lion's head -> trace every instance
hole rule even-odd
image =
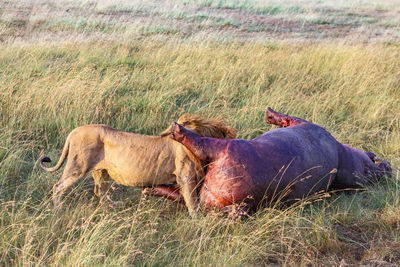
[[[194,115],[184,114],[178,119],[177,123],[183,126],[187,129],[201,136],[205,137],[224,138],[228,138],[232,139],[236,138],[236,129],[226,124],[226,122],[220,119],[206,119],[205,117],[198,115]],[[168,128],[159,135],[161,136],[165,136],[169,135],[171,131],[171,127]]]

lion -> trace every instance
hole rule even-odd
[[[204,175],[204,165],[192,153],[181,144],[169,138],[170,127],[157,136],[153,136],[124,132],[105,125],[97,125],[87,125],[76,128],[67,137],[60,159],[54,167],[46,167],[44,162],[51,162],[50,158],[45,156],[40,159],[40,164],[43,169],[49,172],[54,172],[60,168],[68,157],[67,163],[60,179],[53,187],[53,204],[56,209],[60,207],[60,199],[65,191],[88,173],[91,172],[95,183],[94,192],[100,199],[101,204],[105,198],[110,200],[106,195],[109,186],[108,181],[110,177],[119,184],[142,188],[159,185],[175,183],[179,186],[180,192],[191,215],[195,214],[197,210],[197,198],[196,187],[199,181]],[[201,136],[220,138],[236,138],[236,130],[219,119],[207,119],[203,116],[183,114],[178,120],[180,124]]]

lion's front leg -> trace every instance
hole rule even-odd
[[[100,203],[102,204],[106,202],[112,205],[113,206],[118,206],[122,205],[122,202],[118,201],[113,201],[109,195],[108,193],[109,189],[109,176],[107,170],[103,169],[102,170],[98,170],[92,171],[92,175],[94,179],[95,186],[94,187],[94,192],[100,199]]]
[[[198,196],[196,188],[196,182],[191,182],[190,179],[186,179],[189,177],[184,177],[182,178],[181,179],[181,193],[184,199],[190,215],[193,217],[195,217],[198,210]]]
[[[107,193],[109,187],[108,180],[108,174],[106,170],[95,170],[91,172],[94,180],[95,185],[94,188],[94,193],[99,197],[101,202]]]
[[[180,187],[180,192],[183,197],[190,214],[193,217],[195,217],[198,210],[198,200],[197,183],[197,179],[196,175],[197,173],[193,162],[182,162],[181,166],[177,166],[176,174],[176,178],[177,182]]]

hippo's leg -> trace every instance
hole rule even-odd
[[[266,113],[266,123],[276,125],[282,127],[288,127],[296,125],[307,122],[304,120],[296,117],[292,117],[275,111],[270,108],[269,107]]]
[[[174,201],[182,203],[184,203],[184,199],[180,193],[180,188],[176,185],[162,185],[160,186],[143,188],[142,193],[145,196],[152,196],[161,197]]]

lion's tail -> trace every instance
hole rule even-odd
[[[57,170],[61,167],[68,155],[69,149],[69,143],[70,136],[67,137],[69,138],[67,138],[63,149],[62,154],[57,164],[53,167],[49,167],[49,168],[45,166],[44,162],[51,162],[51,160],[49,157],[45,156],[40,159],[40,166],[45,170],[49,172],[53,172]]]

